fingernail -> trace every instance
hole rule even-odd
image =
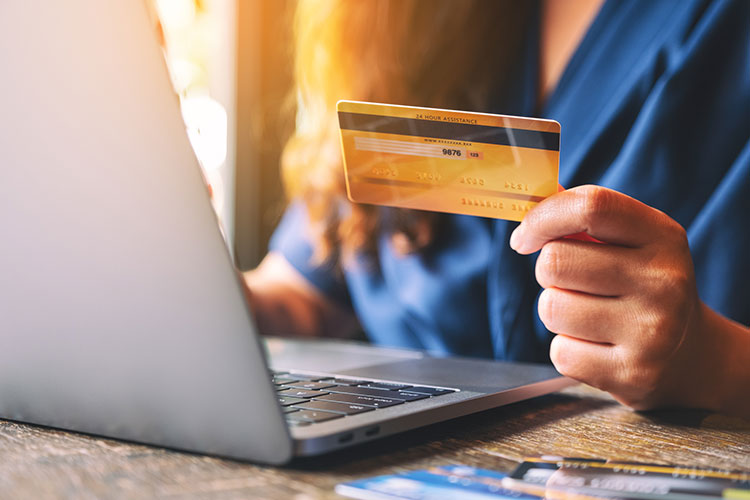
[[[521,225],[519,225],[512,233],[510,237],[509,244],[512,249],[518,252],[520,243],[520,237],[521,239],[520,233]]]

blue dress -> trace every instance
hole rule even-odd
[[[686,228],[694,261],[700,298],[715,310],[744,324],[750,323],[750,72],[750,2],[743,0],[645,0],[624,2],[608,0],[601,8],[554,90],[542,106],[536,102],[539,20],[528,32],[527,52],[519,68],[515,88],[492,104],[490,112],[552,118],[561,123],[560,183],[567,188],[591,182],[617,190],[664,211]],[[535,256],[519,256],[507,244],[516,223],[450,214],[430,250],[416,255],[396,256],[386,235],[379,238],[379,265],[354,264],[337,273],[331,265],[311,265],[311,247],[304,233],[308,218],[301,202],[291,203],[270,244],[324,294],[354,310],[370,340],[379,344],[427,349],[435,353],[530,361],[548,361],[549,333],[536,315],[536,301],[541,290],[534,277]]]

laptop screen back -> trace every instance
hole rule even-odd
[[[219,230],[196,160],[192,154],[158,43],[143,2],[130,0],[74,0],[45,3],[44,9],[24,0],[4,0],[0,5],[0,59],[4,62],[0,85],[0,235],[0,338],[0,417],[10,418],[198,451],[271,462],[284,462],[291,453],[291,442],[270,384],[251,385],[248,381],[268,376],[241,288]]]

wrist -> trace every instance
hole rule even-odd
[[[714,411],[750,418],[750,356],[750,329],[719,314],[701,301],[699,306],[700,316],[698,336],[702,339],[699,354],[703,361],[695,368],[694,377],[698,379],[695,386],[696,406]]]

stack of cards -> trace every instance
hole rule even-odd
[[[510,475],[502,481],[505,487],[546,498],[570,498],[574,497],[619,498],[653,500],[702,500],[712,498],[750,500],[750,473],[688,467],[612,461],[592,459],[543,456],[538,458],[528,458]]]
[[[502,481],[507,475],[497,472],[460,465],[450,465],[402,474],[380,476],[337,485],[335,491],[341,495],[362,500],[408,499],[413,500],[486,500],[490,499],[539,500],[536,496],[505,489],[502,485]]]
[[[706,500],[715,498],[730,500],[750,500],[750,474],[746,473],[688,467],[618,462],[596,459],[570,458],[544,456],[537,458],[528,458],[509,475],[461,465],[451,465],[396,475],[381,476],[337,485],[336,492],[342,495],[363,500],[379,499],[442,500],[466,499],[470,500],[507,499],[516,500],[563,499],[567,500],[622,499],[657,500]]]

